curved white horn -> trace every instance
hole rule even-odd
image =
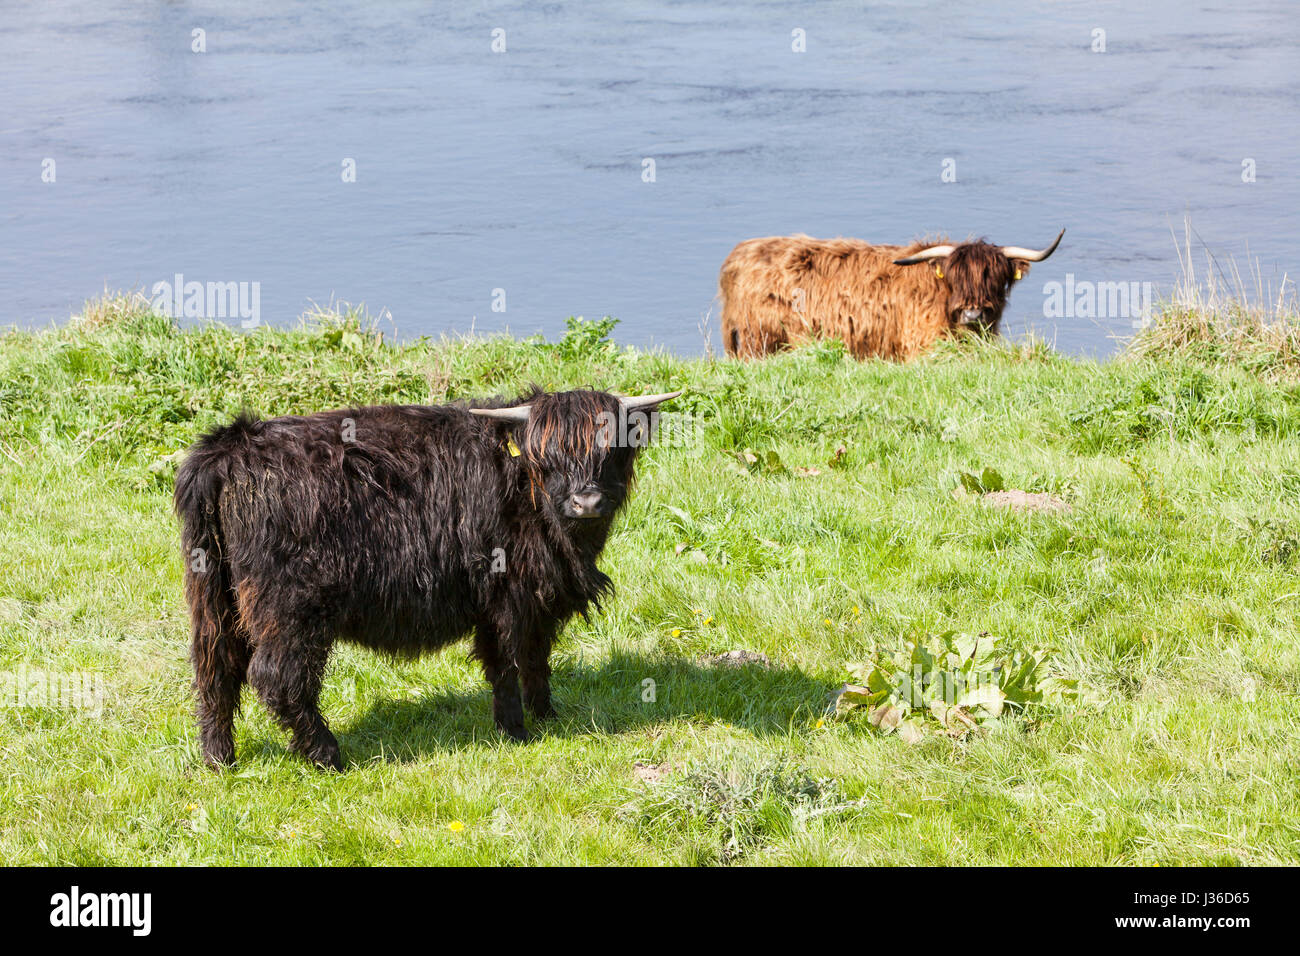
[[[473,414],[503,421],[524,422],[529,419],[531,409],[530,405],[517,406],[500,408],[473,408],[468,410]]]
[[[674,392],[640,396],[620,397],[620,402],[625,408],[634,409],[657,405],[680,396],[684,391],[679,390]]]
[[[945,258],[954,251],[955,246],[946,244],[929,247],[915,254],[894,261],[894,265],[909,265],[927,261],[938,258]]]
[[[1038,262],[1044,260],[1054,252],[1059,244],[1065,232],[1064,227],[1051,245],[1043,250],[1039,251],[1016,246],[1001,246],[1002,253],[1009,259],[1017,259],[1030,262]]]

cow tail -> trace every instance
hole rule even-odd
[[[238,615],[222,534],[219,502],[229,476],[228,458],[220,446],[222,435],[218,431],[199,443],[177,472],[173,505],[182,525],[185,592],[192,628],[190,653],[204,758],[212,766],[233,763],[233,716],[238,707],[240,690],[245,679],[249,650],[247,640],[238,625]]]

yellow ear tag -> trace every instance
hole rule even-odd
[[[512,438],[508,438],[506,444],[507,449],[512,457],[517,457],[521,454],[521,450],[513,440]]]
[[[935,272],[936,277],[942,279],[943,275],[941,267],[936,267]]]
[[[1022,277],[1022,273],[1020,269],[1016,269],[1014,276],[1014,280],[1020,280]]]

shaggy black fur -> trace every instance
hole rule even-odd
[[[548,657],[559,627],[598,600],[611,584],[595,563],[632,482],[636,448],[612,445],[597,438],[601,413],[620,414],[618,398],[599,391],[533,393],[488,407],[531,404],[527,423],[509,423],[472,415],[464,405],[368,407],[262,420],[245,415],[201,438],[177,473],[175,495],[187,565],[185,581],[193,628],[191,653],[204,759],[214,767],[234,762],[233,718],[245,680],[292,737],[291,749],[321,766],[342,769],[340,750],[317,706],[322,677],[335,639],[349,640],[390,654],[415,655],[444,646],[473,631],[475,653],[493,690],[493,713],[500,730],[526,740],[523,704],[538,718],[552,717]]]

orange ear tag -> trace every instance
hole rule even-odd
[[[936,267],[935,272],[936,277],[942,279],[943,275],[941,267]]]
[[[1020,280],[1022,277],[1022,273],[1020,269],[1016,269],[1014,276],[1014,280]]]
[[[521,450],[513,440],[514,439],[507,439],[506,447],[509,453],[513,457],[517,457],[521,454]]]

